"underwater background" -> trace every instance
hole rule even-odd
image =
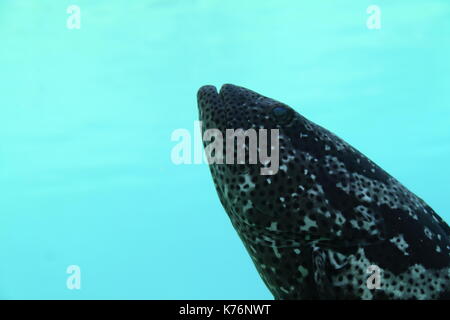
[[[170,138],[175,129],[183,128],[191,131],[194,145],[194,121],[198,119],[196,92],[201,85],[233,83],[286,103],[311,120],[334,132],[361,151],[429,204],[442,217],[450,223],[450,2],[446,0],[308,1],[167,0],[105,1],[1,0],[0,8],[0,299],[272,299],[251,261],[220,203],[206,164],[173,164],[171,151],[177,143]],[[80,266],[82,288],[69,290],[67,268],[72,265]],[[381,29],[368,29],[369,5],[377,5],[381,11]],[[81,29],[71,29],[66,26],[71,4],[80,7]]]

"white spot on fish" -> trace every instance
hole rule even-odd
[[[300,273],[302,277],[306,277],[308,274],[309,273],[307,269],[300,265],[298,268],[298,270]]]
[[[253,207],[253,204],[251,200],[247,200],[246,204],[242,207],[243,211],[246,212],[250,209],[254,208]]]
[[[424,234],[431,240],[433,237],[433,235],[431,231],[426,227],[424,227]]]
[[[279,223],[275,222],[272,222],[270,226],[270,227],[265,228],[270,231],[277,231],[277,224]]]
[[[409,246],[407,242],[405,240],[403,234],[400,234],[396,237],[394,237],[390,239],[390,242],[394,244],[398,249],[404,253],[404,255],[408,255],[410,254],[406,251]]]
[[[307,231],[312,227],[318,227],[316,221],[315,221],[311,219],[307,216],[305,216],[304,221],[305,225],[304,226],[300,226],[300,231]]]

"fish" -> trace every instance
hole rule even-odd
[[[288,105],[240,86],[225,83],[218,92],[215,86],[205,85],[198,90],[197,98],[202,134],[212,129],[223,133],[228,129],[256,130],[265,129],[277,134],[277,144],[270,142],[266,147],[274,153],[277,148],[279,164],[278,170],[272,170],[272,174],[262,174],[260,169],[269,166],[267,162],[246,163],[212,161],[209,167],[218,197],[230,220],[263,281],[276,300],[398,300],[450,299],[450,227],[429,205],[355,148],[328,130],[307,119]],[[223,145],[222,153],[232,150],[235,159],[236,148]],[[205,150],[215,139],[203,139]],[[250,151],[249,138],[241,148]]]

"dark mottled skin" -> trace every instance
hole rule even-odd
[[[366,157],[332,133],[308,120],[284,104],[244,88],[227,84],[218,93],[214,86],[203,86],[198,93],[198,102],[203,131],[210,128],[230,129],[280,129],[280,170],[274,175],[260,175],[260,164],[210,164],[210,170],[221,202],[245,246],[263,280],[276,299],[450,299],[450,228],[426,203]],[[367,269],[370,265],[377,265],[381,270],[380,289],[369,289],[366,284],[369,276]],[[288,118],[279,119],[273,111],[274,105],[288,109]]]

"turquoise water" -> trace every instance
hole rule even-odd
[[[449,189],[450,169],[450,4],[447,0],[357,1],[225,1],[207,0],[99,1],[1,0],[0,5],[0,64],[1,68],[0,137],[0,299],[272,299],[265,287],[220,204],[206,164],[176,165],[171,162],[171,150],[176,144],[170,137],[174,129],[185,128],[193,132],[197,117],[196,92],[201,85],[231,83],[249,88],[288,104],[307,117],[333,131],[359,149],[427,202],[449,223],[450,219]],[[381,9],[381,29],[368,29],[366,8],[374,3]],[[66,268],[71,265],[80,266],[81,289],[68,290]],[[68,5],[78,5],[81,10],[81,29],[67,29]]]

